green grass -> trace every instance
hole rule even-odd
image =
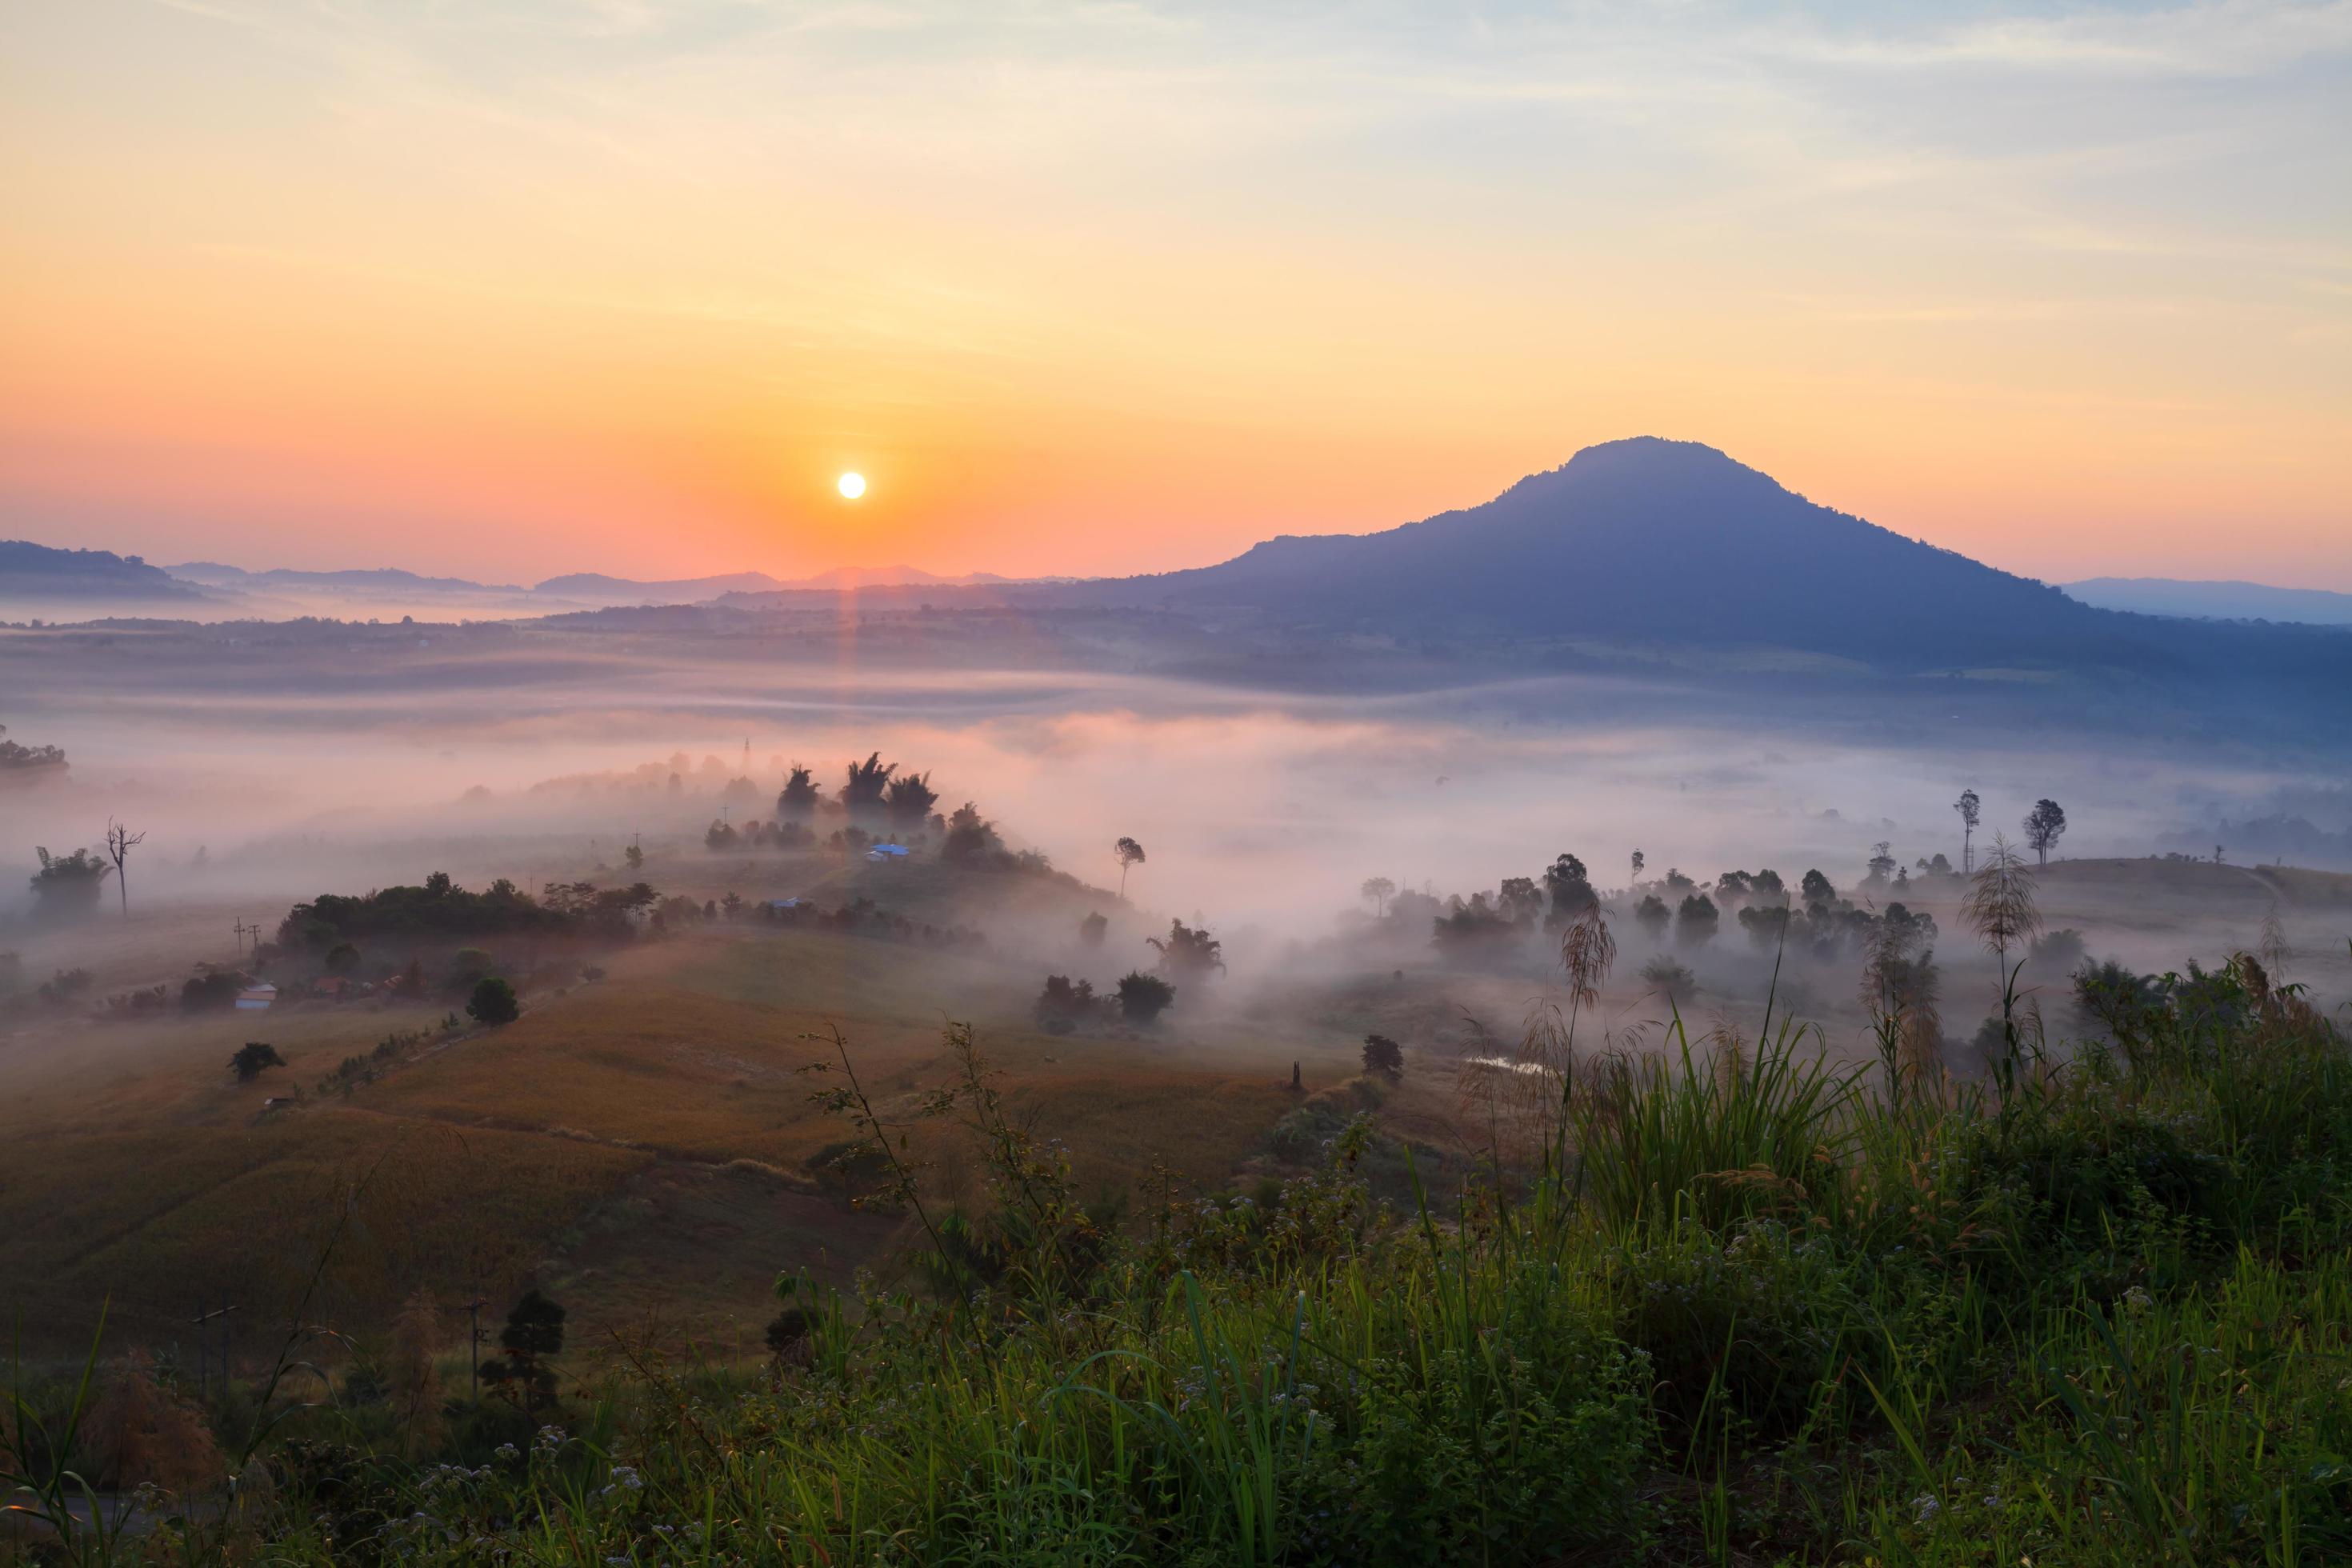
[[[2352,1550],[2352,1058],[2326,1020],[2232,972],[2117,1054],[2089,1047],[2021,1075],[2009,1095],[1929,1079],[1890,1103],[1789,1026],[1727,1060],[1675,1037],[1660,1059],[1581,1062],[1557,1106],[1550,1155],[1448,1202],[1380,1203],[1366,1173],[1399,1155],[1368,1119],[1347,1128],[1315,1171],[1247,1194],[1141,1188],[1114,1226],[1052,1140],[1055,1103],[988,1074],[951,1030],[927,1092],[882,1093],[854,1040],[824,1082],[882,1162],[899,1162],[904,1225],[929,1247],[926,1289],[796,1284],[789,1298],[813,1326],[803,1348],[771,1369],[647,1352],[594,1377],[573,1357],[562,1411],[531,1418],[459,1402],[439,1461],[399,1460],[376,1406],[296,1412],[265,1446],[278,1502],[187,1525],[173,1548],[191,1561],[613,1563],[1433,1563],[2322,1564]],[[959,1161],[968,1179],[951,1190],[924,1161]]]

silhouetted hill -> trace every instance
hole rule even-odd
[[[1562,468],[1523,479],[1492,501],[1370,535],[1275,538],[1218,566],[1092,586],[1087,591],[1171,605],[1240,604],[1348,626],[1726,644],[1770,644],[1899,665],[2149,657],[2147,639],[2122,618],[2080,605],[2058,591],[1812,502],[1709,447],[1642,437],[1586,448]]]
[[[2210,619],[2256,620],[2331,626],[2352,626],[2352,595],[2317,589],[2289,588],[2240,581],[2201,581],[2153,578],[2101,577],[2063,585],[2065,594],[2093,606],[2149,615]]]
[[[512,584],[487,584],[466,579],[428,576],[398,568],[344,569],[316,571],[282,568],[249,570],[217,563],[192,561],[167,568],[174,577],[215,586],[238,589],[309,588],[357,593],[407,593],[428,592],[515,594],[524,590]]]
[[[562,600],[620,605],[698,603],[729,593],[772,591],[785,586],[782,581],[763,573],[749,572],[697,578],[651,581],[625,579],[593,573],[573,574],[545,580],[534,585],[532,593]]]
[[[0,595],[15,598],[54,597],[65,599],[200,598],[203,591],[134,556],[121,556],[108,551],[58,549],[23,541],[0,541]]]

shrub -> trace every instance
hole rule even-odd
[[[233,1006],[239,994],[249,982],[249,977],[236,970],[206,968],[183,984],[180,1005],[187,1012],[199,1012],[221,1010]]]
[[[1387,1037],[1375,1033],[1365,1036],[1362,1046],[1362,1064],[1365,1073],[1384,1078],[1392,1082],[1401,1080],[1403,1066],[1403,1052],[1398,1042]]]
[[[250,1082],[267,1069],[286,1066],[284,1059],[271,1043],[249,1042],[240,1047],[230,1059],[229,1065],[239,1082]]]
[[[1122,1017],[1130,1024],[1150,1025],[1174,1002],[1176,988],[1164,979],[1138,971],[1129,973],[1119,981],[1116,995]]]

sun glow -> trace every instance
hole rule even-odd
[[[861,474],[851,471],[843,473],[837,480],[838,492],[846,500],[856,500],[863,496],[866,489],[866,481]]]

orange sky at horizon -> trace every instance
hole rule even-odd
[[[1367,22],[1144,7],[838,11],[656,0],[421,13],[395,5],[97,1],[0,19],[0,130],[10,219],[0,239],[0,536],[254,567],[394,566],[509,582],[588,569],[646,578],[906,563],[938,571],[1100,574],[1203,564],[1276,532],[1363,531],[1476,502],[1597,441],[1645,433],[1707,442],[1822,502],[2032,576],[2229,576],[2352,591],[2351,15],[2340,5],[2175,7],[1894,31],[1730,8]],[[872,484],[854,504],[834,489],[847,468]]]

